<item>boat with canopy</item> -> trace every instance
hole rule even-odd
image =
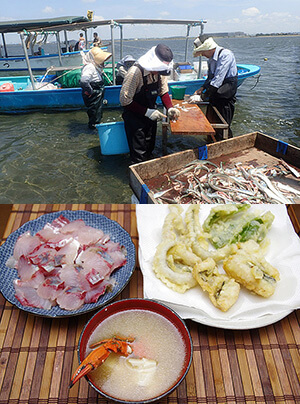
[[[34,76],[32,70],[25,42],[25,34],[23,29],[20,35],[29,75],[23,76],[0,77],[0,113],[14,113],[35,111],[44,109],[56,111],[66,110],[83,109],[84,105],[79,84],[66,87],[61,85],[61,77],[76,71],[80,74],[80,65],[74,66],[50,66],[44,75]],[[107,79],[105,93],[105,106],[112,108],[120,107],[119,98],[121,86],[116,84],[116,65],[116,61],[123,59],[123,26],[128,25],[154,24],[167,25],[181,25],[186,27],[184,60],[177,64],[169,80],[169,88],[175,85],[185,85],[187,94],[193,94],[204,82],[206,77],[203,68],[204,64],[200,56],[199,61],[190,66],[187,61],[188,57],[188,41],[192,27],[199,27],[199,36],[203,35],[205,20],[179,20],[133,19],[118,19],[113,20],[88,21],[61,23],[51,26],[51,30],[57,34],[58,42],[60,42],[60,33],[68,31],[86,31],[90,28],[94,29],[100,26],[109,26],[110,28],[112,60],[105,66],[104,75]],[[241,85],[244,80],[259,73],[261,67],[253,65],[238,64],[238,85]],[[115,29],[119,29],[119,46],[120,52],[117,57],[115,50]],[[187,65],[192,71],[188,74],[179,68]],[[39,33],[44,32],[45,27],[36,27],[34,32]]]
[[[79,51],[72,51],[68,38],[68,32],[67,28],[70,24],[87,22],[88,18],[81,16],[69,16],[49,19],[0,22],[0,30],[2,42],[0,57],[0,71],[11,72],[17,72],[28,71],[28,66],[25,58],[27,54],[30,64],[31,70],[44,71],[50,66],[73,66],[81,64],[81,56]],[[15,55],[8,51],[7,40],[10,34],[16,33],[22,33],[24,39],[24,43],[21,38],[23,50],[23,54]],[[57,48],[56,52],[46,53],[45,46],[49,40],[54,35]],[[59,25],[64,25],[63,38],[60,37],[58,29],[51,29]],[[26,50],[23,49],[25,44]]]

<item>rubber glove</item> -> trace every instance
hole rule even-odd
[[[176,120],[178,119],[180,115],[180,111],[176,108],[172,107],[168,109],[168,117],[172,120]]]
[[[149,109],[149,107],[146,111],[145,116],[152,120],[152,121],[159,120],[163,120],[161,119],[166,118],[166,115],[163,114],[156,109]]]
[[[202,100],[201,96],[199,95],[193,94],[195,95],[192,95],[188,101],[190,103],[194,103],[201,102]]]

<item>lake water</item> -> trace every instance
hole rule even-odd
[[[129,185],[128,173],[129,155],[109,156],[101,156],[98,133],[87,129],[87,116],[85,111],[53,113],[44,112],[16,115],[0,115],[0,203],[131,203],[132,190]],[[281,36],[276,37],[226,38],[216,38],[217,43],[234,51],[237,63],[254,64],[261,66],[261,71],[259,77],[247,79],[238,90],[235,116],[232,125],[234,136],[259,131],[294,145],[300,147],[300,36]],[[123,54],[131,54],[137,58],[159,42],[165,43],[173,49],[175,61],[184,61],[184,40],[133,40],[124,42]],[[175,152],[195,147],[204,142],[196,137],[177,137],[172,139],[169,135],[168,153]],[[103,122],[121,120],[121,110],[104,110]],[[161,156],[161,136],[159,130],[155,157]],[[192,41],[190,41],[188,61],[193,62],[192,51]]]

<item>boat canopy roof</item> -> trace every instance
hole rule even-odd
[[[26,20],[10,21],[0,22],[0,33],[13,33],[19,32],[24,30],[31,31],[46,30],[50,28],[57,31],[57,27],[65,27],[58,30],[64,29],[69,29],[68,27],[72,24],[84,23],[89,21],[87,17],[81,16],[66,16],[62,17],[48,19],[32,20]]]
[[[85,30],[89,28],[95,28],[99,26],[121,26],[127,24],[146,24],[175,25],[200,26],[207,22],[203,20],[178,20],[156,19],[113,19],[111,20],[87,21],[83,22],[79,21],[80,22],[75,22],[71,24],[61,24],[56,26],[52,26],[51,29],[55,31],[59,31],[66,30],[70,31],[79,30]]]

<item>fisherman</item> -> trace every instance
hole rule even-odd
[[[124,107],[123,118],[130,151],[131,164],[142,162],[151,159],[155,145],[157,126],[157,121],[165,117],[156,107],[156,102],[157,96],[161,97],[162,102],[166,109],[170,119],[174,120],[178,119],[180,113],[178,109],[173,107],[168,91],[168,86],[167,77],[171,72],[173,65],[173,54],[170,48],[163,44],[159,44],[152,48],[137,60],[137,61],[128,71],[124,79],[120,94],[120,103]]]
[[[99,37],[97,32],[94,32],[93,35],[94,36],[93,41],[93,46],[98,46],[99,48],[102,44],[102,42],[100,38],[101,37]]]
[[[130,67],[134,64],[136,60],[135,59],[132,55],[127,55],[121,59],[119,63],[118,61],[116,68],[117,67],[118,70],[116,76],[116,84],[119,85],[123,83],[124,78],[128,71]]]
[[[101,123],[104,92],[104,83],[102,75],[103,72],[104,62],[111,57],[111,53],[103,51],[98,47],[94,47],[87,53],[82,52],[83,66],[81,74],[80,85],[82,89],[82,95],[84,103],[87,108],[87,112],[89,119],[88,125],[90,129],[94,129],[96,124]]]
[[[234,115],[234,105],[236,101],[237,81],[237,69],[235,57],[232,51],[218,46],[211,36],[202,43],[199,37],[194,42],[194,47],[193,56],[196,57],[202,55],[208,58],[208,76],[202,87],[190,98],[190,102],[209,101],[210,105],[216,107],[229,126],[228,135],[229,139],[233,137],[230,126]],[[207,115],[209,121],[213,113],[212,108],[208,108]],[[222,140],[222,134],[218,133],[217,132],[216,137],[218,140]]]

